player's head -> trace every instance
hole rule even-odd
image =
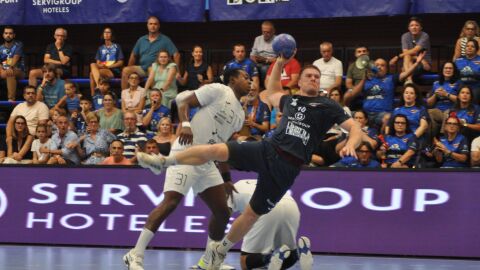
[[[237,96],[244,96],[248,94],[250,90],[251,86],[250,78],[248,74],[244,70],[239,68],[234,68],[236,69],[227,69],[224,73],[224,78],[223,79],[225,84],[229,86],[233,89]]]
[[[305,65],[307,66],[303,67],[300,73],[300,77],[298,85],[299,85],[300,89],[300,93],[301,95],[310,96],[318,96],[318,92],[320,88],[320,79],[321,73],[319,69],[315,66],[311,65]]]

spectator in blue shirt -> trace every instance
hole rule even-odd
[[[224,67],[224,71],[230,69],[241,68],[247,72],[252,81],[252,87],[260,91],[259,84],[259,75],[257,67],[255,63],[250,59],[246,57],[246,52],[245,45],[241,44],[235,44],[233,48],[233,52],[234,59],[226,63]]]
[[[69,130],[69,122],[66,116],[63,115],[58,117],[56,124],[58,129],[57,133],[53,134],[52,140],[56,146],[57,150],[49,150],[49,152],[52,156],[48,162],[48,164],[73,165],[78,165],[80,162],[80,158],[77,152],[76,148],[78,145],[78,138],[74,131]]]
[[[459,78],[459,72],[455,64],[451,61],[447,61],[442,65],[438,74],[439,76],[439,80],[434,82],[431,93],[427,100],[427,105],[431,108],[428,111],[431,121],[431,134],[434,138],[439,132],[445,118],[445,112],[453,107],[456,101],[460,85]]]
[[[239,133],[237,139],[241,141],[250,140],[260,140],[265,133],[269,131],[270,117],[270,111],[267,105],[260,100],[258,90],[254,89],[251,89],[248,95],[242,98],[242,105],[245,111],[245,120],[244,125],[242,129]]]
[[[53,108],[60,100],[65,94],[64,84],[65,85],[64,80],[58,78],[57,70],[56,65],[52,64],[47,64],[42,68],[43,74],[43,79],[41,83],[37,89],[37,101],[43,101],[49,108]]]
[[[3,35],[4,43],[0,45],[0,61],[2,65],[0,69],[0,78],[6,80],[8,93],[8,101],[15,101],[17,83],[17,79],[20,79],[24,77],[23,49],[23,43],[19,41],[15,40],[15,33],[13,27],[6,26],[4,28]]]
[[[417,138],[423,138],[425,134],[428,129],[428,116],[426,108],[423,105],[423,99],[420,91],[416,85],[412,84],[405,84],[402,95],[400,101],[400,107],[396,107],[392,115],[402,114],[406,116],[409,122],[411,130]]]
[[[162,96],[162,92],[158,89],[154,88],[150,90],[150,97],[151,103],[145,107],[145,108],[142,112],[143,117],[142,119],[142,123],[146,130],[146,135],[148,139],[152,139],[155,135],[158,130],[157,128],[158,124],[163,117],[170,117],[170,109],[169,109],[161,104]]]
[[[336,163],[330,166],[335,167],[358,168],[379,168],[381,163],[371,158],[374,150],[370,144],[370,143],[364,141],[357,147],[356,152],[358,159],[354,157],[350,156],[346,156]]]
[[[378,127],[382,125],[382,121],[385,115],[393,111],[393,106],[395,90],[396,85],[408,77],[425,57],[425,52],[421,52],[416,59],[416,62],[406,70],[399,74],[387,74],[387,62],[383,59],[379,58],[374,63],[376,69],[374,70],[366,69],[366,73],[364,78],[358,84],[353,87],[352,98],[356,97],[361,93],[363,93],[363,108],[368,114],[370,120],[370,124],[375,127]]]
[[[169,37],[160,33],[160,22],[158,18],[154,16],[150,16],[147,21],[148,34],[139,38],[136,43],[132,51],[128,61],[128,65],[122,71],[121,89],[126,89],[129,76],[131,73],[135,72],[142,77],[146,77],[152,64],[157,58],[159,51],[163,49],[168,51],[169,55],[173,55],[174,62],[179,66],[180,56],[177,49]]]
[[[418,147],[415,135],[411,131],[407,117],[401,114],[396,114],[393,118],[389,126],[389,132],[383,139],[379,135],[379,139],[383,142],[377,152],[377,156],[382,162],[382,167],[401,168],[408,168],[413,166],[414,157]]]
[[[106,27],[103,31],[102,37],[101,38],[105,43],[98,48],[95,58],[96,62],[90,65],[91,70],[90,77],[90,86],[92,95],[93,97],[94,89],[99,85],[99,81],[101,77],[110,78],[116,77],[120,77],[121,73],[121,69],[124,64],[124,57],[121,46],[118,44],[113,42],[114,40],[114,36],[113,31],[110,27]]]
[[[463,128],[460,130],[461,134],[465,136],[470,143],[475,137],[479,136],[480,132],[480,107],[472,102],[473,96],[472,89],[468,86],[463,86],[460,90],[457,99],[457,101],[454,106],[449,112],[448,115],[452,115],[452,112],[458,118],[460,119],[460,123]]]
[[[433,154],[437,162],[440,163],[442,168],[468,167],[468,163],[467,163],[469,151],[467,141],[465,137],[459,133],[460,129],[460,119],[454,116],[449,116],[445,122],[444,131],[444,135],[439,138],[441,139],[434,139],[434,143],[435,147],[433,151]]]
[[[92,101],[93,111],[97,111],[103,108],[103,101],[104,95],[110,92],[110,88],[111,86],[108,78],[101,77],[99,80],[97,87],[92,94]]]
[[[463,83],[471,87],[473,95],[474,104],[478,104],[480,100],[480,56],[476,54],[479,49],[479,45],[478,41],[474,39],[469,39],[466,44],[466,52],[464,57],[456,59],[455,63],[460,73],[460,78]]]

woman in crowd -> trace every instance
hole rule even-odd
[[[114,134],[120,133],[124,129],[123,120],[123,115],[121,110],[115,107],[115,101],[116,99],[113,93],[108,93],[104,95],[103,102],[103,108],[97,111],[97,113],[100,120],[100,128],[107,130]]]
[[[31,147],[33,140],[33,136],[29,134],[27,126],[27,122],[25,116],[17,115],[14,119],[12,128],[11,132],[12,136],[6,139],[7,149],[7,156],[3,163],[6,164],[18,164],[16,163],[28,164],[32,162],[33,155],[31,151]]]
[[[157,134],[152,138],[156,141],[161,154],[165,156],[168,156],[172,145],[176,138],[176,136],[173,132],[173,128],[172,123],[169,117],[163,117],[159,122],[157,128]]]
[[[455,64],[451,61],[447,61],[442,65],[438,74],[439,76],[439,80],[434,82],[433,84],[431,93],[427,100],[427,105],[431,108],[428,111],[431,121],[431,135],[436,136],[439,132],[445,118],[446,112],[453,107],[457,99],[458,91],[460,86],[459,77],[459,72]]]
[[[91,70],[90,77],[90,82],[91,96],[94,96],[94,92],[95,88],[99,86],[99,81],[101,77],[107,78],[120,77],[121,73],[121,69],[124,64],[124,56],[121,48],[119,44],[113,42],[114,40],[114,36],[113,31],[109,26],[103,29],[103,33],[101,38],[104,43],[98,49],[95,58],[96,62],[90,65]]]
[[[470,86],[472,91],[473,95],[474,104],[478,105],[480,100],[480,57],[477,53],[479,50],[479,42],[474,39],[469,39],[466,44],[465,53],[465,57],[460,58],[456,59],[455,63],[460,73],[460,79],[465,85]]]
[[[83,142],[83,148],[79,147],[76,149],[79,150],[79,155],[85,159],[84,164],[91,165],[99,164],[108,156],[109,152],[109,144],[117,137],[105,129],[101,129],[99,125],[99,117],[95,113],[91,112],[86,115],[87,129],[87,133],[80,138],[80,142]]]
[[[176,76],[178,81],[178,82],[188,90],[193,90],[197,89],[203,85],[213,82],[213,72],[211,66],[206,63],[203,58],[203,48],[199,45],[195,45],[193,48],[191,62],[187,66],[182,77],[178,72]]]
[[[417,150],[417,145],[416,136],[411,131],[407,117],[401,114],[393,116],[388,128],[389,132],[384,138],[379,138],[382,143],[377,153],[377,157],[382,161],[382,167],[401,168],[408,168],[413,166],[415,154]]]
[[[369,143],[373,150],[376,150],[378,145],[378,131],[374,128],[369,126],[368,123],[369,122],[368,115],[366,112],[360,109],[360,110],[355,111],[353,114],[353,119],[360,124],[360,126],[362,130],[367,136],[368,137],[364,137],[364,140]],[[336,152],[338,153],[345,145],[347,141],[347,138],[346,138],[340,142],[336,145]]]
[[[425,138],[425,134],[428,128],[428,116],[426,108],[423,105],[423,100],[419,88],[413,84],[405,84],[402,95],[400,99],[400,106],[394,109],[392,116],[396,115],[401,114],[405,115],[408,119],[411,130],[417,138]]]
[[[34,140],[32,144],[31,151],[33,155],[33,164],[46,164],[50,158],[50,154],[49,150],[56,150],[56,146],[48,135],[48,129],[45,124],[41,124],[36,127],[36,136],[38,138]]]
[[[460,119],[455,116],[449,116],[446,120],[444,126],[444,135],[438,139],[434,138],[434,143],[435,147],[433,151],[433,155],[438,163],[440,163],[442,168],[468,167],[468,163],[467,163],[469,151],[468,147],[468,143],[465,137],[460,134]]]
[[[480,42],[480,38],[479,27],[476,21],[471,20],[467,20],[464,25],[460,33],[459,38],[456,43],[455,48],[453,59],[454,62],[457,58],[464,57],[466,53],[466,44],[469,39],[474,39],[478,41],[476,42]],[[478,52],[476,53],[480,55],[480,51],[476,51]]]
[[[153,63],[145,86],[146,89],[156,88],[162,90],[162,105],[163,105],[170,109],[171,107],[171,103],[175,98],[177,94],[177,87],[175,78],[177,73],[177,65],[173,63],[169,54],[167,50],[160,50],[156,62]]]
[[[128,81],[128,89],[122,90],[121,95],[121,108],[123,113],[131,112],[137,115],[137,125],[141,125],[142,112],[144,108],[145,104],[146,90],[139,86],[140,82],[140,77],[136,72],[129,74]]]
[[[457,118],[459,118],[462,127],[461,132],[467,139],[470,142],[476,137],[480,134],[480,109],[478,105],[473,104],[472,95],[473,97],[472,89],[467,86],[463,86],[460,90],[458,95],[457,100],[453,108],[448,113],[450,116],[453,112]]]

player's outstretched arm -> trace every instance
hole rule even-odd
[[[360,124],[355,121],[351,118],[349,118],[349,119],[343,122],[340,126],[348,131],[349,131],[349,136],[348,140],[345,145],[341,150],[339,154],[340,154],[341,157],[348,156],[352,156],[356,158],[357,158],[355,149],[359,146],[362,141],[364,134],[360,128]]]

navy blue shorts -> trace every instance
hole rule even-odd
[[[239,170],[246,171],[254,171],[258,173],[258,178],[257,185],[250,201],[250,205],[254,212],[259,215],[263,215],[271,211],[293,184],[295,179],[300,171],[300,167],[290,163],[278,154],[274,147],[269,141],[264,140],[253,142],[243,142],[231,141],[226,143],[229,150],[229,158],[228,163],[233,167]]]

